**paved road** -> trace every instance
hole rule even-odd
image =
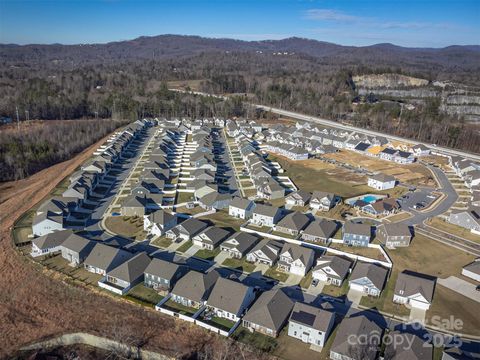
[[[402,221],[401,222],[408,225],[417,225],[422,224],[425,220],[442,214],[449,210],[452,205],[457,201],[458,195],[444,172],[438,168],[428,165],[427,166],[435,175],[439,183],[440,191],[446,196],[442,201],[434,206],[434,208],[428,211],[421,212],[413,209],[408,211],[412,213],[413,217]]]
[[[475,285],[471,283],[457,277],[453,276],[449,276],[448,278],[444,279],[438,279],[437,282],[441,285],[450,289],[458,293],[475,301],[480,303],[480,291],[477,291]]]

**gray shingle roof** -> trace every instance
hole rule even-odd
[[[177,272],[185,270],[186,268],[185,266],[176,264],[162,259],[154,258],[150,263],[145,270],[145,274],[146,273],[157,276],[164,279],[170,280],[174,277]]]
[[[139,278],[139,277],[143,276],[145,270],[149,264],[151,260],[149,256],[143,252],[134,256],[107,273],[107,275],[123,280],[127,282],[132,282]]]
[[[216,282],[208,299],[207,305],[235,314],[238,316],[241,315],[242,305],[248,293],[251,288],[239,282],[223,278],[219,278]]]
[[[171,292],[176,295],[198,302],[205,301],[208,297],[213,286],[219,277],[218,272],[212,271],[206,274],[191,270],[186,275],[179,279]]]
[[[36,245],[40,249],[46,249],[62,245],[65,240],[73,234],[73,230],[62,230],[60,231],[55,231],[51,233],[41,236],[32,240],[32,243]]]
[[[125,261],[130,258],[132,254],[123,250],[112,247],[101,243],[97,243],[88,256],[85,261],[85,264],[93,266],[100,269],[108,270],[108,269],[114,261]]]
[[[261,215],[270,217],[274,217],[277,213],[279,210],[279,208],[274,206],[270,206],[261,204],[257,204],[254,210],[254,213]]]
[[[277,225],[279,227],[283,227],[285,228],[294,230],[299,231],[306,227],[310,221],[308,216],[300,212],[296,211],[294,212],[289,214],[279,221]]]
[[[279,331],[289,315],[295,303],[280,289],[276,290],[272,290],[264,292],[247,312],[243,319],[246,321],[277,331]]]
[[[338,328],[334,341],[331,348],[331,352],[341,354],[353,358],[360,358],[363,360],[375,360],[378,349],[377,351],[377,343],[374,343],[374,339],[380,338],[384,331],[379,326],[362,315],[354,317],[346,318],[342,321]],[[366,336],[367,345],[364,346],[352,344],[351,334]]]
[[[246,199],[238,197],[234,197],[230,204],[230,206],[238,208],[245,210],[249,207],[252,202],[251,200]]]
[[[335,232],[337,228],[337,224],[334,221],[325,219],[317,220],[310,223],[304,230],[304,234],[321,237],[326,238],[330,238]]]
[[[298,302],[296,302],[290,317],[289,321],[304,325],[316,330],[320,331],[325,332],[329,330],[329,326],[334,318],[334,313],[306,304]]]
[[[353,270],[351,275],[350,280],[351,281],[365,277],[369,279],[379,290],[383,289],[384,284],[388,274],[388,270],[378,265],[370,263],[362,262],[358,261]]]
[[[435,285],[435,279],[429,276],[422,274],[406,271],[399,274],[397,280],[395,287],[394,294],[406,297],[420,293],[428,302],[432,302]]]

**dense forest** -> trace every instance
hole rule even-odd
[[[480,136],[477,126],[467,123],[460,117],[440,112],[439,98],[428,98],[416,105],[414,110],[406,110],[399,101],[383,101],[352,106],[352,101],[358,94],[351,76],[362,74],[395,73],[421,77],[430,81],[439,80],[474,85],[480,80],[480,47],[451,47],[443,49],[408,49],[386,44],[356,48],[296,38],[277,41],[247,42],[224,39],[207,39],[195,37],[161,36],[107,44],[66,46],[58,45],[0,46],[0,115],[15,118],[17,107],[21,118],[46,119],[111,118],[134,120],[139,117],[156,116],[212,116],[253,115],[241,104],[241,99],[323,117],[379,131],[480,153]],[[235,94],[231,100],[223,102],[213,98],[178,94],[168,91],[168,86],[174,82],[195,83],[196,88],[205,92]]]
[[[125,121],[103,120],[48,121],[43,123],[34,123],[23,124],[19,131],[15,127],[0,131],[0,181],[5,181],[21,179],[47,167],[70,158],[125,123]]]

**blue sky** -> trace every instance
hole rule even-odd
[[[240,1],[222,0],[212,1],[190,0],[59,0],[52,1],[35,0],[0,0],[0,43],[62,43],[66,44],[95,43],[132,39],[143,35],[150,36],[162,34],[185,34],[219,38],[224,37],[246,40],[277,39],[296,36],[343,44],[360,46],[388,42],[403,46],[422,47],[440,47],[456,44],[480,44],[480,0],[316,0],[248,0]]]

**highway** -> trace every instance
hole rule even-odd
[[[471,160],[480,161],[480,155],[438,146],[432,146],[432,144],[427,143],[383,133],[347,125],[345,125],[335,121],[312,116],[263,105],[258,104],[246,103],[255,108],[300,120],[301,120],[348,131],[353,131],[372,136],[382,136],[392,140],[407,142],[413,144],[422,144],[431,148],[434,153],[442,153],[448,155],[453,155],[460,156],[471,159]],[[174,91],[188,93],[205,96],[211,96],[225,100],[229,96],[225,96],[193,91],[188,91],[177,89],[168,89]]]

